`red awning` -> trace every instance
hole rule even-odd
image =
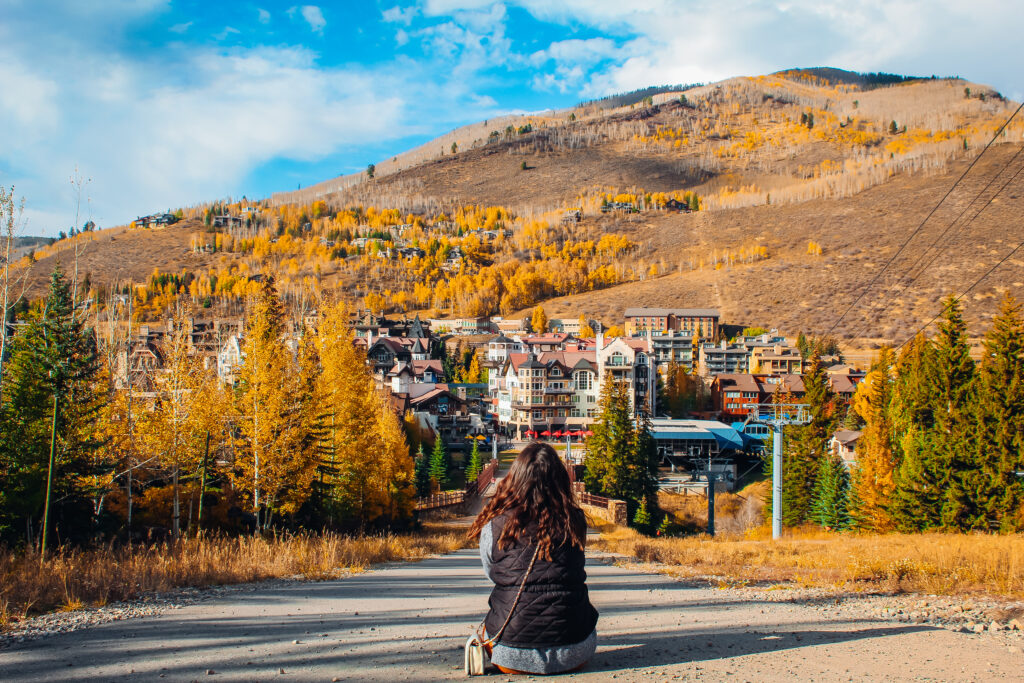
[[[549,430],[545,430],[539,435],[544,436],[551,436],[551,434]]]
[[[588,436],[593,436],[594,434],[592,431],[588,430],[584,432],[583,435]]]
[[[557,430],[551,435],[557,438],[559,438],[563,436],[564,435],[562,431],[561,430]]]
[[[528,436],[533,437],[537,436],[537,432],[533,430],[528,430],[524,433]]]
[[[583,435],[583,432],[579,430],[574,430],[570,432],[569,431],[569,435],[574,437],[578,437]]]

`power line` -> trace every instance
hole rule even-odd
[[[954,298],[954,303],[959,302],[979,284],[992,273],[1007,261],[1015,254],[1024,247],[1024,240],[1010,252],[987,271],[973,283],[962,293]],[[926,329],[942,315],[941,311],[895,349],[897,351]],[[991,198],[988,203],[991,203]]]
[[[907,273],[912,272],[927,255],[932,250],[943,240],[953,227],[974,205],[1003,173],[1024,151],[1023,145],[1014,155],[992,178],[961,213],[957,216],[926,250],[920,255],[916,261],[907,268]],[[916,281],[930,266],[943,250],[939,249],[918,273],[910,280],[905,283],[898,281],[894,284],[904,290]],[[977,213],[958,229],[958,232],[966,229],[990,203],[986,202]],[[1013,181],[1021,171],[1019,170],[992,196],[997,196],[1006,185]]]
[[[907,271],[908,275],[930,250],[931,251],[953,226],[963,216],[1020,154],[1024,152],[1024,147],[1021,147],[1010,161],[1001,168],[963,211],[932,244]],[[958,229],[958,233],[966,230],[991,204],[996,197],[1024,171],[1024,164],[1017,171],[1004,182],[992,196],[978,210],[971,218]],[[937,251],[918,273],[909,280],[902,283],[898,280],[894,285],[900,292],[904,292],[922,276],[935,261],[946,247],[937,250]],[[870,326],[870,322],[867,321],[857,329],[857,335]],[[885,290],[886,296],[894,287],[890,287]]]
[[[852,310],[857,306],[867,293],[877,282],[921,230],[928,221],[956,188],[984,155],[999,136],[1016,116],[1024,106],[1023,101],[1004,123],[998,128],[993,136],[979,154],[944,195],[915,229],[902,244],[895,254],[890,258],[874,277],[857,298],[842,314],[829,329],[824,336],[831,334]]]

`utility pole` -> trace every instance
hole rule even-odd
[[[782,500],[783,474],[782,470],[783,430],[786,425],[801,425],[809,423],[811,419],[808,404],[760,403],[762,404],[746,404],[742,407],[752,410],[750,421],[772,426],[773,432],[772,532],[773,540],[780,539],[782,531]]]
[[[49,458],[47,482],[44,509],[43,525],[41,542],[40,563],[44,562],[46,554],[49,522],[49,515],[55,457],[56,434],[58,407],[58,393],[55,388],[53,399],[53,417],[51,431],[51,440]]]
[[[709,452],[708,456],[707,469],[703,471],[698,471],[694,474],[705,476],[707,483],[707,535],[713,537],[715,534],[715,489],[716,481],[720,479],[725,480],[725,472],[716,472],[712,471],[712,454]]]

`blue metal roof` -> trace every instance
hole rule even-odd
[[[707,420],[695,421],[679,420],[665,420],[661,422],[673,422],[674,424],[652,425],[652,431],[655,439],[668,440],[709,441],[713,439],[721,450],[744,450],[744,442],[742,437],[736,429],[723,423]]]

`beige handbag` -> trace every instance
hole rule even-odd
[[[488,648],[497,643],[509,623],[521,597],[526,582],[535,564],[539,551],[539,544],[538,544],[507,617],[504,623],[495,636],[485,640],[483,636],[484,621],[481,623],[476,632],[469,637],[465,645],[464,667],[466,675],[471,676],[483,675],[489,663]]]

